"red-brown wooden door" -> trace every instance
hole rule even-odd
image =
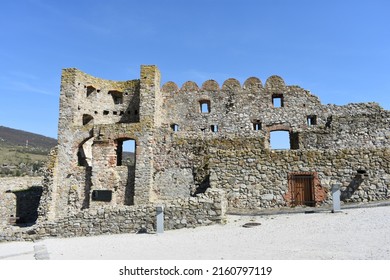
[[[292,199],[291,203],[293,206],[302,205],[311,206],[315,206],[314,193],[314,176],[309,174],[308,175],[304,174],[289,174],[289,183],[292,194]]]

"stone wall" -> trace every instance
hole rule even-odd
[[[390,141],[390,112],[382,110],[379,107],[371,106],[371,112],[365,112],[361,105],[358,109],[351,104],[348,106],[340,107],[335,114],[330,116],[326,125],[316,127],[315,129],[309,129],[301,133],[301,149],[335,149],[356,148],[385,147],[389,145]],[[344,113],[340,115],[341,108],[343,108]],[[354,113],[347,113],[349,111]]]
[[[0,179],[0,226],[4,226],[13,223],[27,223],[37,219],[37,212],[38,206],[42,192],[42,177],[5,177]]]
[[[281,77],[271,75],[264,84],[256,77],[249,78],[242,84],[232,77],[221,85],[210,79],[199,86],[189,80],[179,88],[173,81],[160,86],[161,75],[157,67],[142,65],[139,79],[119,82],[95,78],[76,69],[63,69],[61,84],[58,145],[49,162],[43,185],[38,224],[42,234],[54,234],[54,224],[58,224],[59,235],[64,237],[66,231],[73,235],[84,235],[107,232],[114,233],[136,228],[139,223],[135,216],[150,219],[153,207],[159,203],[170,205],[166,211],[174,221],[190,220],[206,213],[201,203],[189,213],[186,205],[194,202],[194,196],[216,189],[224,190],[230,209],[258,209],[293,205],[297,200],[292,181],[294,176],[311,177],[313,204],[320,205],[330,201],[329,189],[332,183],[342,183],[342,201],[369,201],[389,198],[390,175],[388,158],[390,113],[374,103],[350,104],[344,106],[324,105],[309,91],[295,85],[286,85]],[[273,150],[269,137],[273,131],[286,131],[290,136],[290,151]],[[123,142],[130,139],[135,141],[135,158],[131,166],[121,165]],[[185,209],[186,219],[177,214],[181,207]],[[175,223],[171,228],[177,228],[181,223]],[[94,225],[92,219],[96,219],[100,222]],[[101,214],[108,219],[101,220]]]
[[[138,206],[98,207],[90,208],[57,220],[43,222],[28,228],[20,228],[12,227],[4,228],[0,234],[0,241],[30,240],[48,237],[66,237],[83,236],[105,234],[130,233],[135,233],[142,229],[152,232],[156,232],[156,204],[146,204]],[[217,223],[225,223],[226,217],[227,202],[223,190],[213,189],[204,194],[192,198],[168,200],[164,204],[164,229],[167,230],[209,225]]]
[[[390,113],[375,103],[352,103],[344,106],[328,105],[321,104],[318,98],[308,91],[297,86],[286,86],[280,77],[272,76],[267,80],[265,88],[259,79],[253,77],[248,79],[242,87],[236,79],[227,79],[221,89],[215,81],[208,80],[200,88],[194,82],[186,82],[180,89],[171,81],[162,86],[163,98],[163,119],[161,128],[165,128],[165,135],[169,134],[175,128],[174,132],[182,137],[217,138],[231,137],[233,135],[238,135],[242,137],[258,137],[263,139],[265,148],[269,150],[270,132],[275,131],[288,131],[290,135],[290,149],[325,149],[360,148],[364,145],[372,147],[381,147],[387,145],[390,140],[389,124],[390,120]],[[277,97],[282,100],[281,106],[277,107],[273,100]],[[202,112],[201,107],[203,103],[207,104],[208,111]]]
[[[333,183],[342,183],[342,201],[347,202],[362,202],[390,199],[390,148],[365,149],[313,150],[274,150],[264,149],[262,138],[242,138],[238,137],[221,139],[181,138],[177,133],[163,145],[159,145],[160,149],[166,149],[170,151],[170,157],[158,157],[155,163],[156,170],[162,170],[157,172],[155,177],[160,193],[169,193],[173,196],[188,196],[197,189],[201,190],[209,187],[213,188],[217,187],[225,190],[230,208],[239,209],[257,209],[287,206],[291,205],[291,197],[289,193],[289,175],[295,173],[299,174],[310,173],[315,176],[314,199],[317,205],[330,202],[331,198],[330,189]],[[181,185],[164,183],[173,178],[177,181],[187,182]],[[192,170],[192,182],[189,174],[186,170]],[[183,170],[187,172],[180,175],[179,170]]]
[[[315,196],[317,205],[330,202],[331,198],[330,189],[332,184],[341,182],[341,199],[346,202],[363,202],[390,199],[390,148],[372,150],[364,149],[352,149],[318,151],[266,151],[237,149],[233,150],[217,150],[211,155],[210,166],[210,178],[211,182],[226,191],[230,208],[265,208],[292,205],[287,195],[289,191],[288,176],[292,173],[313,172],[319,177],[315,187]]]

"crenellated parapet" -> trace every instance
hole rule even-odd
[[[197,83],[192,81],[187,81],[180,87],[174,82],[170,81],[165,83],[161,88],[162,92],[167,93],[191,92],[200,91],[215,91],[213,92],[231,90],[235,91],[242,90],[259,90],[259,91],[263,90],[263,86],[261,80],[256,77],[250,77],[241,85],[239,81],[234,78],[230,78],[224,81],[221,87],[217,81],[211,79],[206,81],[199,87]]]
[[[283,79],[279,76],[273,75],[268,78],[264,86],[260,79],[256,77],[251,77],[244,81],[244,82],[241,86],[240,82],[234,78],[230,78],[224,81],[221,87],[216,81],[211,79],[206,81],[199,87],[197,83],[192,81],[187,81],[180,87],[175,83],[171,81],[165,83],[162,87],[162,92],[167,93],[189,92],[200,91],[221,91],[234,90],[232,91],[247,90],[263,91],[265,90],[271,92],[284,92],[288,89]]]

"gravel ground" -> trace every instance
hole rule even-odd
[[[307,214],[301,213],[291,214],[256,216],[228,216],[228,223],[224,225],[216,225],[205,227],[167,231],[162,234],[127,234],[72,238],[65,239],[61,238],[47,239],[35,242],[22,242],[0,243],[0,259],[51,259],[74,260],[127,260],[131,259],[142,260],[164,259],[169,260],[177,259],[188,260],[227,259],[310,260],[355,260],[359,259],[368,260],[390,260],[390,206],[382,207],[348,209],[337,213],[323,212]],[[242,226],[247,223],[260,223],[260,225],[247,228]]]

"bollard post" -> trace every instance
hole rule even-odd
[[[156,211],[157,227],[157,233],[164,233],[164,209],[163,205],[160,205],[156,207]]]
[[[333,206],[332,213],[333,213],[341,211],[340,202],[340,197],[341,193],[340,189],[341,185],[339,184],[333,184],[331,189],[332,191]]]

